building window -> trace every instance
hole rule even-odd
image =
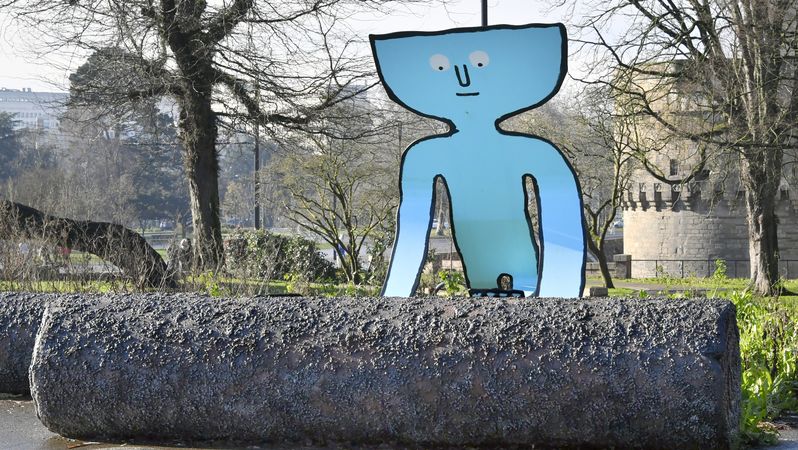
[[[678,175],[679,169],[679,164],[678,160],[674,159],[670,159],[670,170],[669,172],[670,176],[674,176]]]

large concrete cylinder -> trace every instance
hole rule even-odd
[[[50,295],[6,292],[0,292],[0,393],[13,394],[29,394],[29,382],[28,371],[31,361],[35,338],[39,327],[46,304],[56,297]]]
[[[384,298],[332,299],[290,298],[223,300],[174,295],[99,297],[47,308],[31,366],[32,395],[45,426],[65,436],[86,439],[175,441],[220,441],[242,443],[388,443],[423,446],[538,446],[616,448],[727,448],[735,446],[739,415],[740,364],[734,307],[722,300],[547,299],[397,299]]]

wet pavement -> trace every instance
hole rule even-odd
[[[69,450],[76,449],[94,450],[118,448],[123,448],[127,450],[154,450],[159,449],[168,450],[177,448],[189,450],[193,449],[197,450],[209,447],[190,447],[176,443],[172,446],[164,447],[126,443],[120,444],[112,444],[80,441],[64,438],[48,430],[37,418],[34,405],[30,398],[0,395],[0,449],[5,450]],[[248,447],[253,449],[260,447]]]
[[[791,415],[786,415],[781,419],[773,422],[780,435],[779,443],[773,447],[765,447],[770,450],[798,450],[798,414],[789,414]]]
[[[28,400],[21,400],[5,399],[0,401],[0,447],[5,449],[34,450],[45,450],[66,449],[77,442],[67,440],[49,431],[41,424],[36,416],[33,404]]]

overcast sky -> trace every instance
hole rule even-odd
[[[0,87],[15,89],[31,88],[35,91],[67,91],[69,70],[60,71],[51,67],[47,61],[34,58],[26,50],[22,44],[30,45],[29,40],[24,38],[24,30],[19,30],[0,12],[0,83]],[[480,0],[455,0],[446,7],[419,4],[409,8],[404,8],[387,16],[362,16],[350,21],[352,27],[365,35],[372,33],[382,33],[405,30],[434,30],[465,26],[479,26],[481,22],[480,13]],[[549,11],[546,1],[526,0],[489,0],[489,24],[516,24],[562,22],[568,27],[573,23],[567,16],[567,10]],[[68,64],[73,70],[83,62],[82,58],[76,57],[67,59]]]

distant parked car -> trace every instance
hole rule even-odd
[[[615,228],[622,228],[624,227],[624,223],[622,218],[616,220],[612,223],[612,227]]]

